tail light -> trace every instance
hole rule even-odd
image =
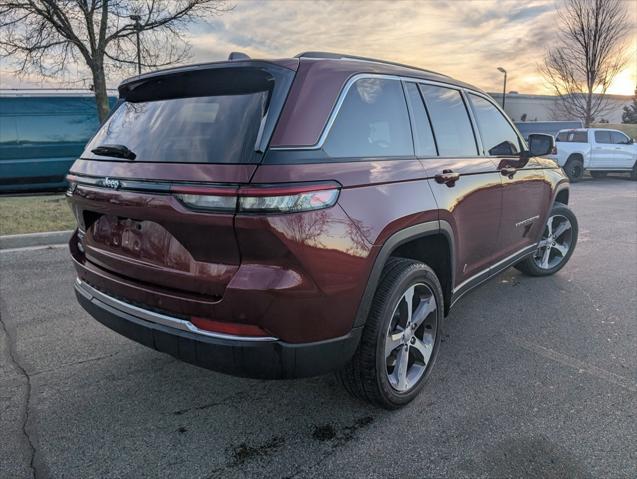
[[[171,186],[171,191],[182,203],[191,208],[200,210],[253,213],[290,213],[317,210],[330,207],[336,203],[340,190],[340,184],[333,182],[324,182],[308,184],[284,184],[262,185],[236,188],[213,188],[193,186]]]
[[[170,189],[180,201],[187,206],[194,209],[233,212],[236,210],[237,200],[237,188],[225,188],[221,187],[217,188],[191,186],[174,186]]]

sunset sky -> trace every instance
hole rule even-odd
[[[546,49],[554,39],[557,26],[556,3],[552,0],[508,1],[473,1],[465,0],[433,1],[370,1],[358,0],[317,2],[306,0],[286,1],[266,1],[236,0],[234,11],[192,25],[188,37],[192,46],[193,62],[224,60],[230,51],[242,51],[253,57],[267,58],[292,56],[302,51],[319,50],[375,57],[420,66],[451,75],[490,91],[500,91],[503,75],[496,69],[500,65],[509,72],[508,89],[524,93],[550,93],[537,69]],[[637,0],[625,0],[634,32],[627,42],[629,62],[614,82],[609,92],[628,95],[634,92],[637,81]],[[4,72],[2,86],[19,86],[19,81]],[[110,78],[110,86],[115,86],[122,78]],[[34,86],[30,80],[24,86]]]

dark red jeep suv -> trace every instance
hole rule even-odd
[[[79,226],[69,244],[77,275],[75,289],[79,302],[95,319],[124,336],[188,362],[225,373],[260,378],[295,378],[335,371],[349,392],[387,408],[401,407],[415,397],[427,380],[438,354],[443,320],[455,302],[470,290],[511,265],[530,275],[552,275],[567,263],[577,241],[577,220],[568,208],[568,180],[554,162],[540,157],[551,152],[553,138],[531,134],[528,147],[508,118],[488,94],[441,74],[383,61],[310,51],[291,59],[260,61],[233,54],[229,61],[176,68],[137,76],[120,84],[118,105],[70,170],[68,195]]]

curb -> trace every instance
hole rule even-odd
[[[74,230],[66,230],[64,231],[60,231],[37,233],[26,234],[6,235],[0,236],[0,250],[52,245],[63,244],[68,242]]]

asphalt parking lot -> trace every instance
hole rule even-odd
[[[74,274],[65,248],[0,252],[0,478],[212,477],[632,477],[637,476],[637,204],[637,183],[619,177],[584,181],[572,186],[571,204],[580,221],[579,244],[569,264],[557,275],[543,279],[524,277],[512,268],[463,299],[449,316],[438,364],[424,393],[408,407],[396,412],[382,411],[350,398],[331,376],[303,380],[270,382],[233,378],[188,365],[120,337],[91,319],[77,304],[72,289]]]

